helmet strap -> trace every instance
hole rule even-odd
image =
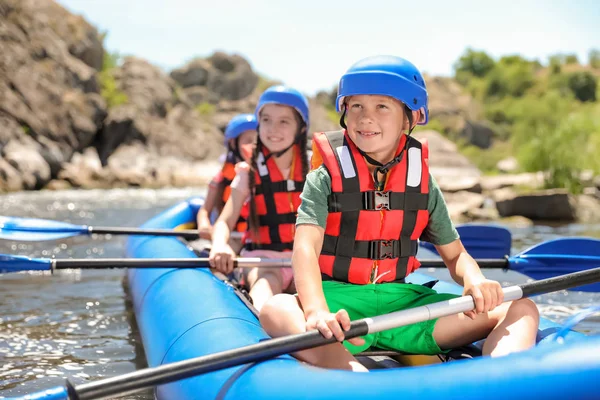
[[[371,157],[359,148],[357,147],[360,154],[372,165],[377,166],[373,173],[373,177],[374,183],[376,190],[383,190],[384,182],[379,181],[379,173],[385,176],[389,171],[393,167],[401,162],[404,154],[408,146],[409,140],[406,140],[405,144],[403,148],[398,155],[389,162],[385,164],[383,164]],[[405,113],[407,117],[409,124],[409,130],[406,136],[410,136],[414,128],[412,125],[412,111],[405,105]]]

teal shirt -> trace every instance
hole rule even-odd
[[[307,175],[303,191],[301,197],[302,202],[298,210],[296,225],[307,224],[317,225],[325,229],[328,212],[328,197],[331,193],[331,179],[325,167],[321,165]],[[451,219],[442,193],[436,181],[430,173],[429,178],[429,194],[428,201],[429,221],[427,226],[423,232],[420,239],[431,243],[435,245],[444,245],[452,242],[459,238],[458,233]]]

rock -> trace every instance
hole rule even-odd
[[[48,164],[39,153],[35,150],[38,146],[32,138],[24,137],[19,141],[12,140],[3,148],[2,153],[3,158],[19,172],[22,184],[24,189],[28,190],[41,188],[44,184],[50,180],[50,168]]]
[[[474,221],[494,221],[499,218],[499,214],[496,208],[472,208],[467,210],[465,215],[469,220]]]
[[[67,190],[72,188],[72,186],[68,181],[60,179],[52,179],[44,188],[48,190],[56,190],[54,191],[63,190]]]
[[[212,67],[208,60],[198,58],[191,61],[187,64],[174,70],[170,74],[171,78],[175,80],[178,84],[184,88],[187,88],[197,86],[206,86],[208,79],[209,71]]]
[[[96,72],[101,67],[103,50],[97,31],[81,18],[70,14],[56,2],[48,0],[3,0],[0,9],[1,32],[0,44],[0,125],[6,128],[0,135],[0,141],[4,146],[2,154],[6,162],[3,167],[5,184],[12,190],[40,188],[56,176],[62,162],[69,159],[73,153],[91,145],[106,113],[106,107],[99,94]],[[14,171],[20,176],[19,180],[13,179]],[[12,165],[13,172],[6,164]]]
[[[583,190],[583,194],[598,198],[600,198],[600,190],[596,187],[585,187]]]
[[[342,129],[339,124],[339,117],[333,121],[327,110],[323,107],[315,100],[309,99],[309,107],[310,121],[309,138],[312,139],[312,134],[315,132],[322,132],[340,130]]]
[[[446,193],[453,193],[461,191],[465,191],[475,193],[482,193],[482,188],[479,181],[481,179],[478,177],[468,176],[463,178],[457,177],[456,179],[448,180],[445,179],[438,182],[441,190]]]
[[[480,121],[475,121],[465,120],[464,125],[460,133],[460,137],[466,140],[471,144],[480,148],[485,149],[489,148],[492,144],[493,138],[495,133],[487,123]]]
[[[595,186],[594,185],[595,174],[593,170],[582,170],[580,174],[580,179],[582,184],[587,187],[591,186]]]
[[[146,129],[146,125],[138,117],[138,111],[134,105],[127,104],[111,108],[105,121],[102,131],[98,138],[97,146],[99,155],[102,165],[106,165],[108,157],[122,144],[126,144],[135,141],[145,142],[145,136],[142,131]]]
[[[512,175],[481,176],[480,181],[483,191],[492,191],[508,187],[522,186],[532,188],[539,188],[543,187],[544,180],[544,176],[542,172],[536,173],[524,173]]]
[[[509,217],[505,217],[500,219],[499,221],[501,224],[510,226],[516,228],[527,228],[531,227],[535,224],[534,223],[531,219],[521,216],[513,216]]]
[[[154,116],[165,117],[169,109],[179,102],[178,101],[175,91],[176,86],[175,82],[163,73],[159,68],[152,65],[145,60],[134,57],[126,57],[121,67],[115,68],[113,74],[118,86],[127,96],[129,104],[133,104],[139,112],[148,114]]]
[[[143,60],[128,58],[122,67],[117,68],[114,78],[130,99],[128,103],[110,109],[102,131],[97,140],[97,146],[100,159],[103,165],[107,165],[109,157],[121,146],[136,144],[142,145],[142,152],[159,156],[179,157],[192,161],[215,159],[223,152],[222,133],[212,124],[201,116],[176,94],[177,89],[173,81],[159,70]],[[135,172],[134,177],[125,178],[129,182],[133,182],[137,186],[141,180]]]
[[[441,124],[445,133],[452,133],[464,139],[471,144],[483,148],[487,148],[491,146],[495,133],[485,121],[481,105],[468,94],[453,78],[425,76],[429,97],[430,119],[434,119]]]
[[[72,14],[55,2],[49,1],[37,1],[33,3],[38,7],[36,11],[41,14],[45,14],[50,23],[49,26],[60,38],[64,40],[70,54],[96,70],[102,70],[104,51],[102,43],[102,39],[95,28],[86,21],[83,17]]]
[[[590,195],[584,194],[576,197],[577,216],[577,220],[581,222],[588,223],[596,223],[600,222],[600,198],[596,195]]]
[[[506,173],[511,173],[518,169],[518,163],[515,157],[509,157],[499,161],[496,166],[499,171]]]
[[[576,217],[576,205],[574,199],[566,190],[558,189],[544,190],[529,194],[518,195],[509,189],[503,189],[494,193],[497,207],[499,214],[503,217],[517,215],[524,216],[533,220],[560,221],[574,221]]]
[[[78,153],[74,154],[70,162],[65,164],[58,175],[58,178],[67,182],[72,186],[86,188],[99,188],[108,187],[107,183],[102,181],[102,165],[96,149],[92,147],[88,147],[83,153]]]
[[[468,219],[468,214],[470,210],[481,208],[484,204],[485,198],[483,195],[464,191],[453,193],[448,193],[444,194],[444,198],[446,201],[451,219],[456,222],[464,221]]]
[[[11,191],[18,191],[23,189],[23,182],[21,178],[20,173],[10,164],[2,158],[0,158],[0,191],[10,192]]]
[[[239,100],[251,94],[258,82],[258,75],[254,73],[249,63],[242,57],[235,54],[230,56],[222,52],[216,52],[208,59],[211,63],[214,69],[209,70],[208,80],[206,86],[212,91],[224,99],[231,100]]]
[[[194,86],[183,89],[184,92],[189,99],[193,105],[198,105],[204,103],[217,104],[220,100],[217,94],[211,92],[208,88],[199,86]]]
[[[196,98],[201,97],[207,101],[213,103],[211,95],[218,99],[231,100],[239,100],[248,96],[253,92],[257,85],[259,78],[250,65],[244,58],[238,55],[229,55],[222,52],[216,52],[206,59],[194,59],[184,66],[171,72],[171,78],[184,88],[203,87],[206,91],[195,91]],[[198,105],[201,101],[195,103]]]
[[[427,130],[413,133],[414,137],[420,140],[427,139],[429,146],[429,164],[431,172],[439,183],[446,183],[458,177],[464,178],[471,177],[479,177],[481,173],[466,157],[459,153],[455,144],[435,131]]]

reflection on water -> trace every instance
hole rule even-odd
[[[54,276],[47,273],[7,274],[0,276],[0,397],[21,395],[63,384],[65,377],[77,384],[100,378],[121,374],[145,367],[145,361],[138,333],[123,285],[124,272],[116,270],[58,271]],[[165,208],[202,191],[182,190],[91,190],[93,191],[35,192],[12,194],[0,196],[0,215],[39,218],[100,226],[137,226]],[[36,257],[78,258],[123,257],[125,237],[105,235],[92,238],[82,236],[53,242],[16,242],[0,241],[0,254],[15,254]],[[544,316],[557,321],[563,321],[578,311],[591,305],[600,303],[600,294],[569,292],[558,292],[535,298]],[[544,240],[569,235],[600,237],[600,226],[574,225],[559,227],[536,226],[531,228],[513,228],[515,252]],[[486,275],[506,285],[524,282],[528,278],[513,272],[487,270]],[[600,316],[588,318],[576,328],[587,333],[600,333]],[[124,397],[128,399],[153,399],[152,394],[148,392]],[[446,270],[429,270],[425,272],[448,279]]]
[[[64,384],[65,377],[77,384],[100,378],[123,374],[146,366],[142,348],[132,309],[128,305],[123,283],[124,271],[108,270],[62,270],[52,275],[48,273],[7,274],[0,276],[0,396],[15,396]],[[194,194],[191,190],[156,191],[152,190],[112,190],[23,193],[0,196],[0,215],[39,218],[99,226],[137,226],[165,208]],[[15,254],[36,257],[79,258],[124,257],[125,236],[94,236],[94,238],[84,236],[49,242],[16,242],[0,241],[0,254]],[[152,399],[151,392],[124,397],[128,399]]]

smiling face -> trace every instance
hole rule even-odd
[[[294,109],[288,106],[276,104],[267,104],[261,109],[259,117],[259,136],[262,143],[270,152],[277,152],[285,149],[291,146],[295,139],[299,127],[298,122]]]
[[[241,156],[243,157],[244,161],[248,162],[251,158],[253,151],[256,146],[256,140],[257,132],[254,130],[249,130],[244,132],[239,136],[237,140],[238,150]]]
[[[372,95],[356,95],[349,97],[346,101],[346,122],[348,134],[357,147],[375,159],[383,163],[390,161],[395,155],[403,130],[407,128],[407,121],[402,103],[388,96]]]

